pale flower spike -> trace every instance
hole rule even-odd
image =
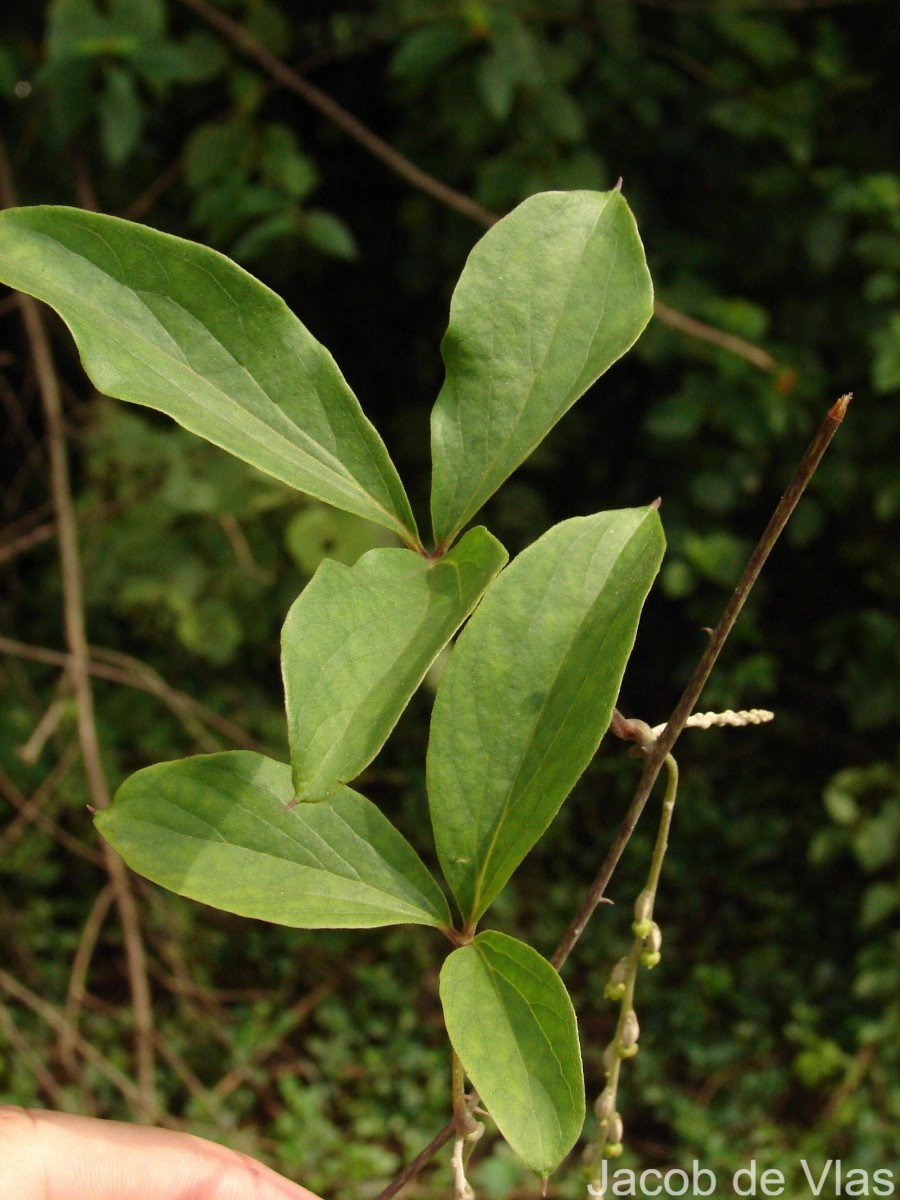
[[[720,727],[724,726],[739,727],[763,724],[774,719],[774,712],[762,709],[753,709],[737,711],[729,710],[719,713],[712,712],[692,714],[686,722],[686,727],[703,728]],[[663,723],[652,728],[653,737],[658,737],[667,726]]]

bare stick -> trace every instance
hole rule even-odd
[[[483,225],[490,226],[498,220],[497,216],[464,194],[444,184],[418,167],[321,90],[309,82],[261,44],[246,28],[204,0],[181,0],[240,50],[255,61],[275,80],[307,101],[332,123],[341,129],[415,188],[431,196],[446,206]]]
[[[654,313],[657,319],[687,336],[696,338],[717,346],[749,362],[765,373],[776,369],[777,364],[774,358],[767,352],[738,336],[715,328],[668,305],[657,299],[654,303]]]
[[[95,720],[84,609],[82,579],[76,524],[69,472],[66,429],[59,383],[39,304],[22,293],[18,299],[32,355],[45,418],[49,458],[51,491],[55,510],[62,577],[65,633],[71,659],[69,668],[76,701],[78,734],[92,805],[100,810],[109,804],[109,794],[104,773]],[[137,907],[124,863],[106,842],[103,847],[104,863],[114,886],[123,935],[134,1016],[135,1047],[138,1079],[136,1112],[140,1119],[150,1120],[155,1114],[151,993]],[[16,205],[15,191],[5,147],[0,140],[0,203],[4,208]]]
[[[365,125],[361,121],[266,48],[242,25],[205,0],[181,0],[185,4],[270,75],[275,81],[301,97],[413,187],[484,227],[490,227],[501,219],[501,214],[489,210],[458,190],[452,188],[420,168]],[[721,347],[767,372],[775,369],[777,364],[767,352],[738,336],[715,328],[656,300],[653,308],[658,319],[685,334]]]
[[[66,1106],[62,1087],[32,1048],[29,1040],[22,1035],[5,1004],[0,1001],[0,1029],[20,1060],[29,1068],[49,1100],[56,1108],[62,1109]]]
[[[0,854],[7,854],[31,825],[36,825],[46,831],[53,822],[43,811],[45,803],[52,798],[78,758],[78,747],[74,742],[64,747],[56,764],[28,799],[21,794],[4,770],[0,767],[0,791],[18,811],[18,816],[8,824],[0,838]]]
[[[41,811],[31,811],[31,800],[25,799],[2,769],[0,769],[0,792],[23,815],[27,813],[27,821],[46,833],[73,854],[80,857],[101,869],[105,866],[101,854],[69,833]],[[77,747],[71,761],[77,759]],[[1,842],[6,842],[6,831]],[[0,854],[4,850],[0,844]],[[40,785],[43,789],[46,781]],[[14,823],[7,830],[14,828]]]
[[[73,1034],[77,1033],[79,1013],[85,997],[87,975],[104,921],[115,898],[115,890],[112,882],[107,882],[95,899],[82,932],[72,965],[64,1010],[66,1025],[61,1032],[59,1044],[60,1055],[66,1068],[74,1078],[76,1074],[76,1063],[74,1049]]]
[[[90,650],[93,656],[87,667],[91,675],[154,695],[183,720],[185,714],[193,714],[234,743],[244,748],[267,754],[271,751],[234,722],[210,709],[192,696],[169,685],[153,668],[132,656],[94,646]],[[68,667],[71,655],[50,648],[31,645],[0,635],[0,653],[55,666]],[[201,731],[191,726],[192,731],[205,749],[216,750],[218,745],[205,745],[206,740]]]
[[[579,938],[595,909],[604,897],[605,890],[642,812],[661,768],[690,716],[740,612],[770,553],[841,423],[852,397],[848,394],[841,397],[831,408],[820,426],[756,546],[691,678],[662,732],[648,749],[645,764],[632,801],[611,847],[581,907],[558,945],[551,962],[559,970]]]
[[[140,1089],[113,1063],[80,1034],[73,1030],[73,1040],[78,1052],[100,1072],[137,1110],[143,1102]],[[0,968],[0,989],[35,1013],[58,1035],[62,1034],[66,1025],[65,1019],[55,1007],[23,985],[6,971]],[[155,1122],[169,1128],[180,1129],[181,1124],[159,1112],[155,1118]]]
[[[455,1118],[449,1121],[446,1125],[426,1147],[376,1196],[374,1200],[388,1200],[396,1195],[407,1183],[411,1182],[428,1163],[433,1159],[440,1149],[454,1137],[456,1132],[456,1122]]]
[[[550,961],[557,970],[561,968],[595,910],[605,899],[604,893],[641,814],[660,770],[690,716],[723,646],[763,566],[845,415],[852,396],[848,393],[836,402],[825,417],[774,512],[690,680],[663,731],[654,740],[649,727],[642,722],[625,720],[616,710],[611,728],[617,736],[636,741],[646,754],[645,765],[629,808],[610,849],[581,907],[560,942]],[[454,1117],[437,1136],[374,1200],[388,1200],[423,1169],[442,1146],[454,1136],[457,1124]]]

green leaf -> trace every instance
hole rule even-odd
[[[427,760],[427,783],[435,838],[442,867],[468,923],[482,914],[547,827],[595,751],[608,725],[635,636],[641,608],[661,562],[664,542],[658,515],[653,507],[602,513],[561,522],[517,557],[494,584],[454,647],[435,699]]]
[[[105,86],[98,103],[101,141],[107,160],[116,167],[122,165],[139,144],[144,125],[145,112],[130,72],[123,68],[114,66],[108,71]]]
[[[484,932],[448,957],[440,974],[440,992],[449,1038],[466,1072],[510,1147],[535,1171],[545,1177],[556,1168],[575,1143],[581,1131],[585,1113],[584,1086],[575,1014],[570,998],[557,972],[537,951],[514,938],[495,932]]]
[[[312,503],[294,516],[285,528],[284,539],[286,549],[307,576],[312,576],[325,559],[333,559],[351,566],[367,551],[396,544],[388,532],[363,519],[325,505]]]
[[[472,250],[453,296],[449,326],[441,347],[447,374],[432,415],[433,490],[432,513],[436,540],[448,543],[595,380],[632,346],[652,314],[652,288],[635,222],[620,192],[548,192],[532,196],[492,228]]]
[[[409,923],[445,928],[451,923],[445,897],[411,846],[371,802],[347,788],[326,803],[285,809],[294,795],[289,767],[255,753],[239,751],[200,756],[152,766],[133,774],[119,789],[111,806],[94,818],[99,830],[135,871],[172,891],[232,913],[299,928],[360,928]]]
[[[299,227],[304,240],[321,252],[348,261],[358,258],[358,246],[348,226],[332,213],[311,209],[304,214]]]
[[[416,542],[415,524],[403,487],[385,448],[329,354],[275,294],[227,258],[208,248],[119,219],[67,208],[37,207],[0,212],[0,280],[50,304],[70,327],[91,380],[105,393],[167,413],[188,429],[299,490],[397,531],[404,540]]]
[[[470,39],[464,27],[457,22],[443,22],[414,30],[401,40],[389,63],[388,73],[391,77],[416,82],[423,82],[431,77],[468,45]]]
[[[507,559],[506,550],[484,528],[473,528],[447,555],[433,561],[405,549],[374,549],[363,555],[352,568],[332,560],[324,561],[288,613],[282,636],[282,659],[295,790],[300,801],[320,801],[360,773],[378,753],[434,659],[466,618]]]

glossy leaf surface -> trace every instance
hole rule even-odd
[[[490,230],[472,250],[452,299],[449,326],[441,347],[447,374],[432,415],[433,490],[432,514],[436,540],[446,543],[455,536],[589,386],[632,346],[652,316],[652,285],[634,219],[620,192],[546,192],[530,197]]]
[[[568,994],[557,972],[537,951],[510,936],[492,931],[479,934],[472,943],[453,952],[446,960],[440,977],[440,992],[449,1038],[466,1072],[507,1142],[528,1166],[543,1176],[549,1175],[569,1152],[581,1132],[585,1113],[584,1084],[575,1014]]]
[[[301,805],[284,811],[293,796],[290,767],[255,753],[237,751],[190,758],[148,767],[131,776],[119,789],[112,805],[94,818],[102,834],[134,870],[174,892],[236,914],[300,928],[361,928],[407,923],[446,927],[450,920],[446,902],[438,886],[411,846],[371,802],[347,788],[322,805]]]
[[[289,611],[282,634],[282,659],[295,790],[300,801],[321,801],[358,775],[378,753],[434,659],[476,605],[484,591],[507,560],[506,550],[484,528],[471,529],[444,557],[433,561],[406,549],[375,549],[363,555],[353,567],[326,559]]]
[[[435,838],[443,870],[468,921],[481,915],[546,828],[595,752],[608,724],[635,637],[641,607],[661,562],[664,543],[659,516],[653,507],[609,512],[561,522],[520,554],[500,576],[454,645],[434,705],[427,762],[427,781]]]
[[[296,489],[392,529],[415,543],[415,523],[402,484],[382,442],[329,354],[271,290],[223,255],[202,246],[124,220],[64,207],[33,207],[0,212],[0,280],[51,305],[70,327],[90,379],[105,394],[163,411],[186,428]]]

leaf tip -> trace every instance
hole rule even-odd
[[[623,187],[623,177],[620,176],[617,181],[613,191],[617,192],[621,192]]]
[[[649,507],[656,510],[660,509],[662,502],[661,496],[657,496],[652,502],[651,500]]]

